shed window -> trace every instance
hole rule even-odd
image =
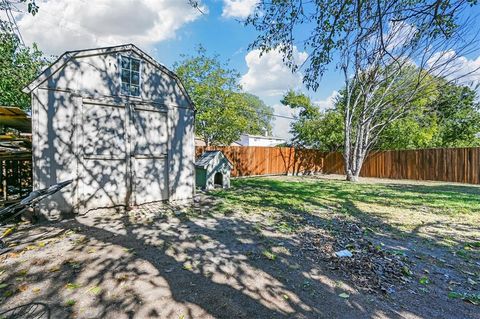
[[[125,95],[136,96],[140,96],[140,67],[141,61],[130,57],[121,56],[121,67],[120,71],[121,85],[121,93]]]

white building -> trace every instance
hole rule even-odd
[[[180,80],[175,74],[133,45],[123,45],[114,47],[66,52],[25,89],[32,97],[33,171],[34,189],[41,189],[58,182],[72,179],[73,183],[40,205],[40,211],[49,219],[61,218],[67,214],[82,212],[93,208],[137,205],[154,201],[191,199],[194,192],[194,107]]]
[[[242,134],[239,141],[237,142],[242,146],[255,146],[272,147],[280,145],[286,143],[286,140],[282,138],[270,136],[254,135],[246,134]]]

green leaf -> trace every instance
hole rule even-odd
[[[341,293],[340,292],[339,297],[346,299],[347,299],[351,296],[349,294],[345,293]]]
[[[480,295],[478,292],[477,294],[473,293],[465,293],[453,292],[449,292],[448,295],[449,298],[454,299],[461,299],[465,301],[467,301],[473,304],[478,305],[480,302]]]
[[[88,291],[94,295],[99,295],[102,291],[102,289],[98,286],[95,286],[91,287]]]
[[[74,283],[67,283],[65,287],[68,289],[73,290],[81,287],[81,285]]]
[[[408,266],[403,266],[401,270],[403,275],[408,276],[412,276],[413,273],[412,272],[409,268]]]
[[[266,258],[272,261],[276,260],[277,256],[273,252],[266,250],[265,249],[262,253]]]
[[[425,277],[422,277],[419,279],[419,283],[423,285],[426,285],[430,283],[429,279],[427,278],[429,277],[423,276]]]
[[[467,245],[471,247],[473,247],[480,248],[480,241],[475,241],[477,242],[468,243]]]
[[[75,305],[76,303],[76,301],[74,299],[70,299],[66,301],[65,304],[66,306],[71,307]]]
[[[455,292],[449,292],[448,295],[448,297],[452,299],[461,298],[462,296],[462,294]]]

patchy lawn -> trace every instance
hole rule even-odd
[[[7,239],[13,250],[0,257],[0,312],[22,304],[36,302],[37,309],[48,308],[54,318],[397,318],[480,318],[480,289],[480,187],[453,184],[367,181],[356,184],[335,180],[304,177],[234,179],[232,189],[198,195],[192,208],[167,207],[157,204],[146,205],[128,212],[97,210],[69,221],[40,225],[20,224]],[[346,248],[353,253],[353,257],[337,258],[333,253]]]
[[[460,248],[470,244],[476,245],[480,237],[480,187],[460,184],[445,184],[429,182],[398,182],[387,180],[365,179],[359,183],[351,183],[341,180],[304,177],[274,177],[270,178],[258,178],[238,179],[233,182],[234,191],[218,191],[216,196],[224,199],[222,210],[241,210],[252,213],[279,212],[283,214],[271,216],[275,219],[287,213],[286,217],[297,217],[294,212],[303,212],[324,217],[330,219],[333,213],[345,214],[371,228],[381,232],[388,230],[390,236],[410,237],[437,245]]]

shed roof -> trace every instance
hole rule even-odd
[[[68,51],[64,53],[48,67],[42,71],[42,73],[26,87],[23,90],[24,93],[30,93],[62,68],[67,63],[74,58],[85,57],[95,55],[99,55],[122,52],[132,51],[139,55],[146,61],[150,63],[162,71],[175,79],[183,93],[184,93],[191,106],[194,108],[194,104],[179,77],[173,72],[133,44],[125,44],[116,46],[88,49]]]
[[[21,132],[27,133],[31,133],[31,120],[27,113],[17,107],[0,106],[0,122],[2,125],[16,129]]]
[[[232,169],[233,165],[225,156],[221,151],[217,150],[212,150],[214,151],[206,151],[196,160],[195,165],[196,166],[204,168],[210,163],[218,156],[220,156],[229,164]]]

